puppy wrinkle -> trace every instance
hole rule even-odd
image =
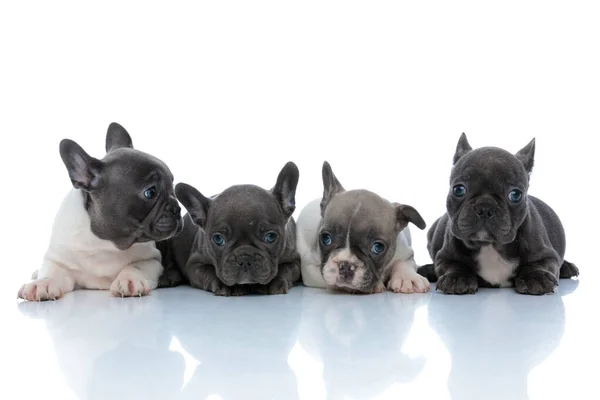
[[[350,219],[347,233],[346,238],[346,244],[345,248],[348,249],[350,248],[350,234],[352,227],[352,223],[362,205],[362,202],[359,202],[354,210]]]

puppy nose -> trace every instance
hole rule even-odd
[[[181,209],[178,203],[172,203],[167,205],[166,210],[171,212],[175,215],[180,215]]]
[[[483,202],[475,205],[475,211],[478,217],[483,218],[489,219],[495,216],[496,212],[496,208],[493,203],[487,202]]]
[[[236,261],[238,265],[238,266],[246,268],[251,267],[255,259],[253,255],[248,253],[244,253],[244,254],[239,255],[236,257]]]
[[[345,278],[349,277],[353,275],[356,268],[355,265],[352,264],[348,262],[341,262],[339,265],[339,275]]]

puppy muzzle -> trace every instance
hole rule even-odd
[[[277,273],[276,265],[268,256],[263,254],[257,249],[251,246],[243,246],[236,249],[229,255],[225,257],[225,261],[217,273],[222,281],[229,286],[237,284],[266,284],[270,282]]]
[[[360,259],[352,260],[339,260],[334,257],[324,265],[322,271],[322,276],[328,286],[340,289],[346,289],[354,291],[366,292],[370,292],[373,281],[373,275],[367,266]]]
[[[510,234],[511,226],[510,220],[503,209],[491,199],[485,197],[479,199],[468,205],[465,205],[465,209],[461,211],[456,225],[458,229],[458,236],[465,240],[473,242],[490,243],[494,243],[498,241],[505,241]]]
[[[172,195],[166,200],[158,200],[147,216],[139,225],[138,230],[140,237],[148,237],[153,240],[165,240],[178,234],[183,230],[183,220],[181,214],[181,209],[178,202]]]

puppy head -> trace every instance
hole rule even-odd
[[[100,238],[112,241],[119,249],[125,249],[138,242],[157,241],[166,239],[180,232],[183,226],[179,206],[173,190],[173,175],[164,162],[150,155],[134,149],[131,138],[125,129],[117,123],[111,123],[108,129],[106,139],[106,156],[101,160],[91,157],[74,141],[67,139],[62,140],[60,144],[60,154],[74,187],[84,192],[85,207],[90,217],[92,231]]]
[[[372,293],[378,285],[382,285],[386,268],[394,257],[398,234],[411,222],[421,229],[425,228],[426,224],[420,215],[413,207],[390,202],[371,192],[364,190],[345,191],[331,169],[326,161],[323,166],[323,174],[324,192],[321,204],[322,218],[318,239],[322,257],[322,275],[325,281],[330,287],[352,291]]]
[[[502,149],[491,147],[486,147],[474,150],[470,146],[464,132],[458,143],[454,159],[454,165],[450,179],[450,190],[447,197],[447,210],[452,222],[451,228],[452,234],[462,240],[467,246],[472,248],[493,243],[506,244],[515,240],[517,231],[525,219],[528,211],[527,191],[529,187],[529,177],[534,163],[535,139],[514,155]]]
[[[203,249],[215,267],[216,273],[220,280],[227,285],[244,284],[267,284],[275,277],[278,271],[279,258],[285,253],[292,231],[288,230],[288,222],[295,209],[295,193],[299,178],[299,171],[294,163],[289,162],[282,169],[273,188],[269,191],[253,185],[238,185],[229,188],[214,198],[207,198],[191,186],[181,183],[176,186],[176,196],[189,212],[194,223],[204,230],[206,243]]]

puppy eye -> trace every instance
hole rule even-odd
[[[264,240],[265,242],[269,244],[271,244],[275,242],[277,240],[278,236],[275,232],[269,232],[265,235]]]
[[[226,241],[223,235],[222,235],[218,233],[214,233],[212,237],[213,242],[218,246],[222,246],[224,245]]]
[[[466,187],[464,185],[460,184],[453,187],[453,192],[454,196],[459,197],[463,197],[466,195],[467,191]]]
[[[144,191],[144,197],[148,199],[153,199],[156,195],[156,190],[155,186],[152,186]]]
[[[379,241],[377,241],[373,243],[370,250],[371,250],[371,252],[377,255],[378,255],[384,252],[385,250],[385,244]]]
[[[323,245],[326,246],[330,246],[332,242],[332,238],[330,234],[328,233],[322,233],[320,236],[320,240]]]
[[[514,203],[517,203],[521,201],[523,196],[523,192],[517,189],[513,189],[509,194],[509,200]]]

